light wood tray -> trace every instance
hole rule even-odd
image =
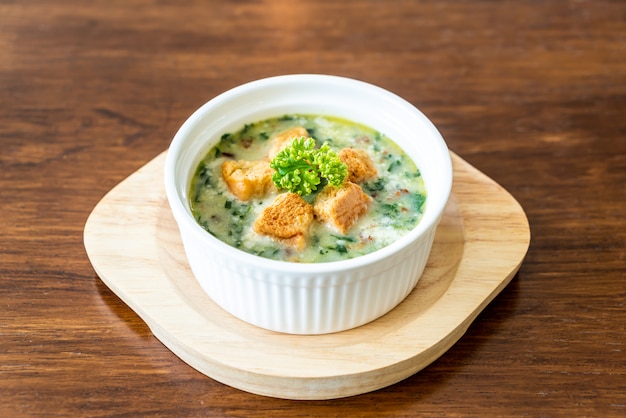
[[[385,387],[411,376],[438,358],[458,340],[481,311],[509,282],[519,268],[530,243],[529,225],[523,210],[509,193],[456,155],[452,154],[455,175],[452,195],[436,234],[435,241],[425,272],[412,293],[392,311],[375,321],[355,329],[333,334],[313,336],[290,335],[264,330],[237,319],[224,311],[203,293],[188,267],[177,227],[167,204],[163,183],[165,151],[111,190],[94,209],[85,225],[84,240],[89,258],[101,280],[144,320],[158,339],[185,362],[213,379],[248,392],[274,397],[292,399],[331,399],[359,394]]]

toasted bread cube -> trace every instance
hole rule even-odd
[[[328,185],[322,190],[316,198],[314,206],[314,213],[317,218],[328,226],[345,235],[354,224],[356,223],[360,216],[366,213],[371,197],[364,193],[360,185],[347,181],[339,188]]]
[[[260,234],[269,236],[276,240],[299,250],[304,249],[310,225],[314,221],[313,207],[300,196],[295,193],[281,193],[276,198],[273,203],[265,208],[261,214],[255,221],[253,227],[254,231]]]
[[[246,201],[254,197],[260,197],[266,194],[273,186],[272,178],[273,170],[270,166],[268,161],[263,160],[259,161],[227,160],[222,165],[222,175],[230,191],[240,200]]]
[[[347,180],[357,184],[377,176],[378,173],[373,161],[365,150],[352,148],[345,148],[340,151],[338,155],[342,162],[346,164],[348,172]]]
[[[275,155],[285,148],[290,144],[293,139],[303,137],[308,138],[309,134],[305,128],[301,126],[297,126],[284,131],[279,133],[275,135],[272,139],[272,145],[269,151],[268,156],[269,160],[273,159]]]

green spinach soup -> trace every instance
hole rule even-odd
[[[415,227],[421,219],[426,202],[426,192],[420,172],[413,161],[388,137],[366,126],[336,117],[297,114],[279,117],[247,124],[237,132],[224,133],[219,141],[201,161],[192,179],[189,196],[192,212],[197,222],[208,232],[229,245],[256,255],[277,260],[306,263],[339,261],[370,253],[393,243]]]

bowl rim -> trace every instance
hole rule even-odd
[[[216,250],[229,257],[235,262],[253,266],[262,270],[304,275],[336,273],[369,266],[400,252],[437,224],[451,193],[453,172],[450,154],[444,139],[433,123],[416,107],[405,99],[383,88],[367,82],[342,76],[321,74],[289,74],[269,77],[247,82],[225,91],[209,100],[193,112],[184,122],[175,134],[167,151],[164,170],[164,182],[166,194],[172,213],[181,230],[189,231]],[[321,83],[333,85],[351,86],[357,89],[366,89],[407,109],[420,119],[436,139],[437,147],[442,162],[440,184],[442,198],[437,201],[428,203],[435,206],[428,208],[429,218],[424,217],[413,229],[394,242],[373,252],[345,260],[305,263],[271,259],[252,254],[227,244],[210,234],[199,225],[185,206],[178,191],[176,174],[177,159],[182,151],[185,140],[211,111],[243,94],[280,85],[285,83]]]

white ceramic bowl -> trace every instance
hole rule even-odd
[[[363,82],[341,77],[322,75],[286,75],[259,80],[239,86],[212,99],[193,113],[176,134],[169,149],[165,164],[165,189],[173,215],[178,225],[189,264],[196,279],[211,299],[231,314],[252,324],[275,331],[298,334],[321,334],[346,330],[370,322],[394,308],[412,291],[423,271],[430,252],[436,228],[450,194],[452,182],[452,170],[449,152],[441,135],[429,120],[409,102],[381,88]],[[411,232],[392,244],[375,252],[352,259],[333,262],[304,264],[271,260],[250,254],[225,244],[202,229],[191,214],[188,195],[190,182],[199,162],[224,133],[239,130],[247,123],[292,113],[329,115],[341,117],[370,126],[394,140],[415,162],[422,173],[427,193],[424,216],[421,221]]]

